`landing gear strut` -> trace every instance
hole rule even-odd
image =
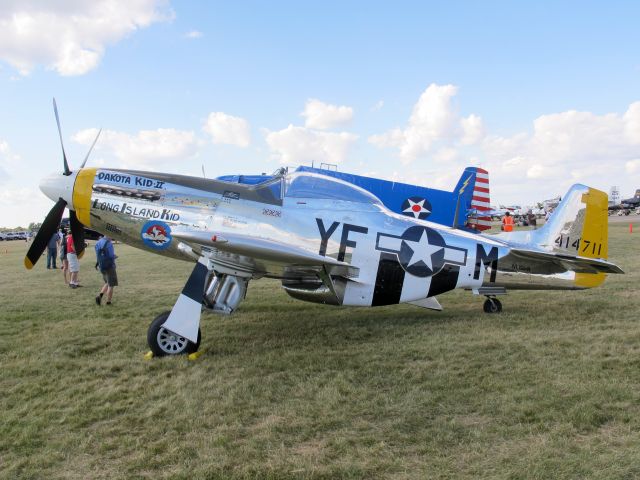
[[[502,310],[502,304],[497,298],[488,296],[484,303],[483,307],[484,313],[500,313]]]
[[[200,257],[171,311],[164,312],[154,319],[148,329],[147,338],[148,344],[154,356],[161,356],[187,354],[195,353],[198,349],[201,341],[200,318],[203,308],[214,313],[229,315],[237,308],[240,302],[244,299],[249,278],[238,277],[233,275],[218,273],[209,267],[209,262],[205,257]]]

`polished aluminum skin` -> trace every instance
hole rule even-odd
[[[205,257],[215,275],[243,279],[240,283],[227,281],[234,292],[233,299],[223,310],[233,310],[245,295],[247,280],[263,277],[279,278],[290,295],[303,300],[340,305],[381,305],[420,301],[456,288],[470,289],[477,293],[500,292],[506,289],[582,289],[585,282],[576,282],[576,274],[591,275],[621,272],[616,266],[599,257],[583,258],[576,255],[576,250],[557,244],[558,235],[579,239],[583,231],[586,206],[582,201],[590,187],[574,186],[554,215],[558,220],[541,230],[492,236],[469,233],[392,213],[372,194],[356,186],[330,177],[308,173],[293,173],[256,186],[198,178],[149,172],[99,169],[96,173],[91,196],[91,227],[125,243],[170,257],[194,261]],[[221,279],[209,280],[206,290],[212,292],[221,288]]]

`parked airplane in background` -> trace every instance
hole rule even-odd
[[[640,189],[637,189],[635,193],[634,197],[629,198],[621,201],[621,205],[625,208],[629,208],[630,209],[640,207]]]
[[[64,211],[69,207],[72,231],[81,231],[83,224],[130,245],[165,256],[195,262],[195,266],[172,310],[161,314],[151,322],[146,340],[156,356],[196,352],[200,343],[200,319],[202,310],[225,314],[234,312],[246,295],[249,280],[265,277],[280,279],[287,294],[300,300],[333,305],[372,306],[406,303],[440,311],[441,307],[435,296],[459,287],[487,297],[483,310],[496,313],[503,308],[495,296],[513,289],[582,289],[600,285],[608,273],[623,273],[617,266],[607,261],[607,194],[583,185],[573,185],[549,222],[542,229],[491,236],[466,232],[391,211],[372,193],[356,185],[331,176],[308,171],[283,174],[256,185],[162,173],[102,168],[83,168],[71,173],[63,150],[64,172],[51,174],[41,182],[40,189],[56,203],[44,221],[25,258],[25,266],[30,269],[41,256]],[[83,247],[73,233],[78,251]]]
[[[475,167],[467,167],[452,192],[347,173],[329,169],[300,166],[294,171],[326,175],[357,185],[372,193],[390,210],[399,214],[448,226],[476,232],[491,229],[491,218],[487,214],[490,201],[489,176],[488,171]],[[275,175],[225,175],[217,178],[220,180],[251,185],[256,185],[273,179]],[[281,170],[276,175],[284,175],[288,170]]]

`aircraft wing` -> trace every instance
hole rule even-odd
[[[278,264],[289,270],[293,268],[298,272],[307,271],[313,273],[323,270],[330,274],[351,278],[358,276],[359,269],[347,263],[339,261],[332,257],[320,255],[290,244],[234,233],[226,233],[218,235],[205,231],[190,231],[186,232],[173,232],[174,237],[188,244],[192,247],[205,246],[230,255],[226,255],[226,263],[232,257],[240,256],[248,260],[242,263],[245,270],[251,270],[250,266],[265,262],[269,264]],[[258,266],[253,273],[263,273]]]
[[[511,249],[507,256],[500,260],[502,264],[511,264],[515,266],[514,270],[527,271],[531,273],[549,274],[560,273],[566,271],[573,271],[577,273],[607,273],[620,274],[625,272],[615,264],[599,259],[573,256],[556,253],[544,252],[535,250],[519,249]]]

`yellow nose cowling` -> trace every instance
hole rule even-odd
[[[73,205],[78,219],[84,226],[91,227],[90,213],[92,189],[97,169],[98,168],[84,168],[78,172],[74,185],[73,192]]]

